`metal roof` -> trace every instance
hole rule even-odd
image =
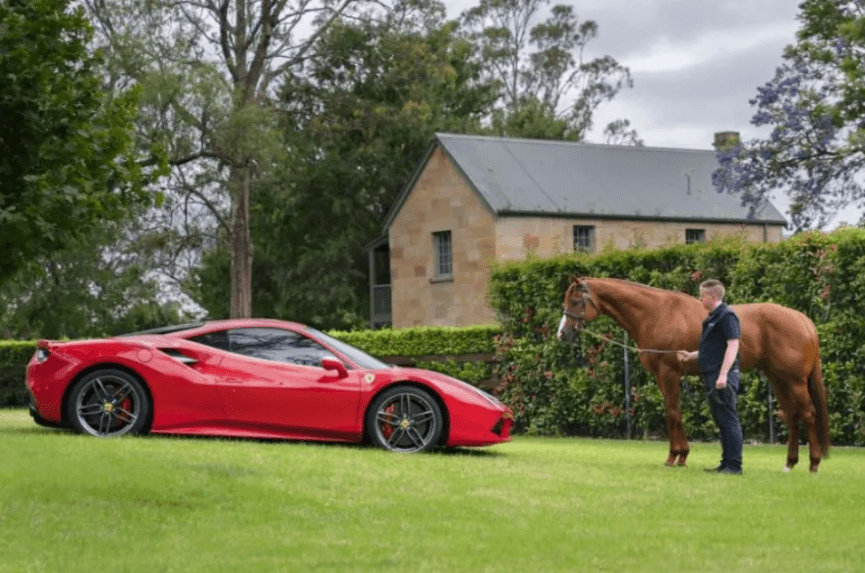
[[[432,147],[394,207],[386,223],[388,227],[435,147],[440,146],[495,215],[538,215],[580,217],[741,222],[785,225],[786,220],[773,204],[768,204],[752,214],[739,197],[718,193],[712,185],[712,173],[719,167],[715,151],[589,144],[571,142],[501,138],[438,133]]]

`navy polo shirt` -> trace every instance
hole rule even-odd
[[[727,346],[727,341],[731,339],[739,339],[741,335],[740,324],[738,317],[729,306],[722,302],[709,315],[703,322],[703,327],[699,350],[698,362],[700,372],[706,376],[720,372]],[[730,370],[738,370],[738,354],[736,360]]]

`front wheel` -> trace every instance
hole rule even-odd
[[[367,413],[366,422],[367,434],[374,445],[396,452],[409,453],[425,451],[437,445],[441,438],[443,430],[443,415],[437,402],[429,393],[411,386],[398,386],[385,391],[374,400]]]
[[[100,437],[115,437],[127,434],[139,434],[144,431],[151,408],[150,400],[141,383],[133,376],[123,371],[114,369],[105,369],[92,372],[80,380],[75,386],[70,394],[67,406],[67,414],[72,427],[78,431]]]

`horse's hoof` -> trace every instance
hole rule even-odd
[[[675,467],[675,465],[673,462],[669,461],[666,461],[664,465],[671,468]]]
[[[678,462],[676,465],[676,467],[686,468],[688,467],[686,463],[684,462]]]
[[[783,470],[786,473],[788,473],[792,471],[792,467],[788,466],[785,466]]]

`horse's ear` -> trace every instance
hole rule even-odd
[[[576,275],[572,275],[570,279],[570,283],[579,286],[582,284],[582,279]]]

